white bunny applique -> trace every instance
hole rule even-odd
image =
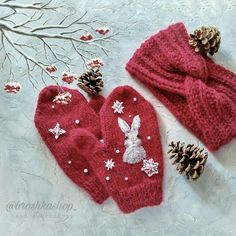
[[[127,123],[127,122],[120,118],[118,118],[118,124],[121,130],[125,135],[125,139],[124,144],[126,148],[125,152],[123,156],[123,162],[129,163],[130,164],[134,164],[139,162],[146,158],[146,152],[142,145],[141,146],[141,141],[139,137],[139,130],[141,123],[140,117],[141,116],[137,115],[133,118],[133,121],[131,125],[131,129],[130,127]]]

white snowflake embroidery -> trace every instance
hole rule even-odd
[[[114,166],[115,168],[115,161],[114,163],[113,159],[109,159],[111,160],[104,161],[105,165],[105,166],[107,169],[108,170],[113,168]]]
[[[123,107],[123,102],[119,102],[117,99],[116,102],[113,103],[112,109],[114,109],[114,113],[119,113],[119,114],[123,113],[124,105]]]
[[[64,134],[65,132],[66,134],[66,131],[60,128],[60,124],[58,123],[57,123],[54,128],[50,129],[49,128],[49,132],[53,133],[56,140],[57,139],[58,139],[60,135]]]
[[[152,158],[148,160],[143,160],[143,168],[142,166],[141,171],[143,171],[150,177],[155,174],[158,174],[158,168],[159,164],[158,162],[154,162],[154,161]]]

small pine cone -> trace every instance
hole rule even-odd
[[[104,83],[103,84],[102,76],[101,72],[97,69],[97,70],[90,69],[89,71],[83,73],[78,79],[79,82],[77,84],[79,87],[89,94],[92,95],[98,94],[101,90],[102,91]]]
[[[203,172],[204,168],[206,162],[208,157],[208,153],[204,152],[204,148],[201,148],[192,144],[188,144],[186,147],[184,143],[180,143],[180,141],[176,142],[178,143],[171,142],[171,144],[169,144],[170,149],[167,154],[170,154],[170,158],[173,165],[177,164],[177,169],[181,175],[183,175],[187,177],[187,179],[196,180],[198,179]]]
[[[195,48],[195,52],[199,52],[205,54],[205,56],[208,52],[211,56],[212,55],[217,52],[220,46],[221,38],[220,31],[215,27],[211,27],[213,26],[207,27],[203,26],[200,28],[195,30],[193,34],[190,34],[189,39],[189,45],[190,45]]]

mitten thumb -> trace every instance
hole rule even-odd
[[[101,170],[100,161],[97,160],[105,159],[106,155],[105,156],[104,146],[92,133],[85,129],[81,129],[79,128],[71,131],[71,143],[72,141],[74,147],[77,149],[78,153],[80,153],[81,158],[85,158],[91,166],[95,172],[100,176],[97,177],[101,177]]]
[[[95,201],[99,203],[102,203],[105,199],[109,197],[108,193],[103,185],[99,180],[99,172],[97,166],[98,161],[96,161],[96,159],[103,155],[102,148],[102,146],[94,135],[87,130],[78,128],[79,129],[75,129],[70,132],[70,141],[72,145],[72,147],[75,153],[78,153],[77,158],[82,160],[86,160],[88,164],[89,165],[82,165],[84,166],[83,181],[86,189],[90,194]]]

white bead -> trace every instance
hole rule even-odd
[[[120,152],[120,150],[117,149],[116,152],[118,155]]]
[[[73,162],[70,160],[69,159],[68,164],[71,164]]]
[[[104,140],[102,139],[99,140],[101,141],[99,142],[104,143]]]
[[[84,169],[84,173],[88,173],[88,169]]]
[[[135,97],[134,96],[133,101],[137,101],[137,98]]]
[[[147,139],[150,140],[152,138],[149,136],[147,136]]]
[[[75,123],[78,124],[81,122],[77,119],[76,121],[75,119]]]
[[[52,106],[53,110],[55,107],[53,104]]]
[[[133,115],[129,115],[130,119],[132,116]]]
[[[129,180],[128,179],[128,177],[125,177],[125,181]]]
[[[110,177],[108,176],[106,176],[106,180],[109,181],[110,179]]]

